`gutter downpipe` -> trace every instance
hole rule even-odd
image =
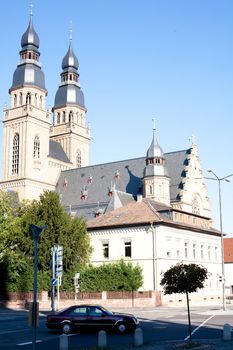
[[[155,260],[157,258],[156,241],[156,230],[152,223],[151,222],[152,239],[152,246],[153,264],[153,289],[156,293],[157,291],[157,266]]]

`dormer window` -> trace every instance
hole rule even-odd
[[[120,176],[120,174],[118,170],[117,170],[114,176],[115,180],[119,180]]]
[[[87,181],[88,184],[91,184],[93,181],[93,177],[90,175]]]
[[[88,191],[85,185],[83,189],[81,192],[81,200],[86,200],[88,195]]]
[[[67,187],[68,185],[68,181],[65,177],[63,183],[63,187]]]

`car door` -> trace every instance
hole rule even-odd
[[[100,307],[96,306],[89,306],[88,309],[88,324],[94,328],[98,328],[98,329],[102,328],[102,329],[111,327],[114,323],[114,322],[112,319],[111,315],[109,315],[103,310]]]
[[[79,327],[83,327],[87,326],[87,320],[88,322],[87,315],[87,307],[85,306],[78,306],[74,308],[70,314],[70,319],[75,328]]]

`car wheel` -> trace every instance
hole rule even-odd
[[[122,322],[119,322],[116,326],[117,332],[122,334],[126,332],[127,330],[126,324]]]
[[[69,334],[72,330],[72,325],[70,323],[66,322],[67,323],[63,323],[62,326],[62,332],[65,334]]]

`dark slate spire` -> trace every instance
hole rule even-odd
[[[72,68],[77,71],[78,67],[79,67],[79,63],[77,58],[73,51],[72,46],[72,36],[70,36],[70,41],[69,48],[64,58],[63,57],[62,66],[63,71],[67,69],[72,69]]]
[[[22,50],[32,49],[36,51],[39,47],[39,39],[38,35],[34,29],[32,19],[32,13],[30,13],[30,17],[29,24],[27,29],[23,35],[21,39],[21,44]]]
[[[62,64],[61,83],[57,91],[55,98],[55,103],[53,109],[56,108],[68,105],[75,105],[81,107],[85,109],[84,96],[79,83],[79,75],[78,71],[79,63],[77,58],[73,51],[72,44],[72,32],[70,35],[70,41],[68,51],[63,59]]]
[[[13,78],[13,82],[10,91],[16,88],[20,88],[26,85],[37,87],[46,91],[45,84],[44,74],[42,70],[41,71],[41,66],[39,60],[40,52],[38,51],[39,47],[39,38],[33,26],[32,17],[32,11],[30,14],[29,24],[27,29],[23,35],[21,41],[20,62],[17,67],[14,73]]]
[[[168,176],[167,169],[165,165],[165,159],[163,151],[161,147],[159,146],[156,135],[155,123],[155,119],[153,117],[153,136],[151,144],[147,152],[146,161],[146,166],[144,169],[144,176],[156,176],[154,175],[163,176]]]

